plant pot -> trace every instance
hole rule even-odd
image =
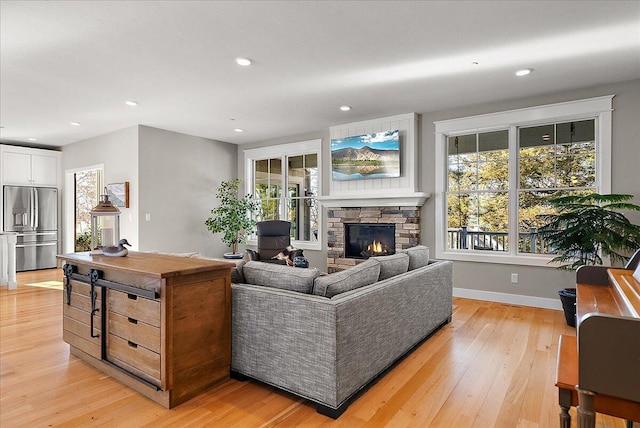
[[[226,259],[242,259],[244,256],[244,254],[242,253],[224,253],[223,256]]]
[[[572,327],[576,327],[576,288],[565,288],[565,289],[558,291],[559,296],[561,301],[564,312],[567,325]]]

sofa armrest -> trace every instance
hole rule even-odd
[[[298,395],[329,405],[335,404],[336,379],[335,372],[335,304],[328,298],[267,287],[245,284],[232,284],[232,370],[292,392]]]
[[[259,261],[260,259],[259,255],[255,250],[249,249],[247,249],[245,250],[248,256],[249,261]]]
[[[452,277],[453,263],[449,261],[440,261],[379,282],[373,285],[335,296],[332,300],[338,303],[336,333],[337,338],[336,351],[337,376],[340,381],[338,388],[338,402],[345,400],[365,383],[377,376],[436,329],[451,319],[452,313]]]

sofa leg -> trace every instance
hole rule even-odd
[[[331,418],[336,419],[344,413],[350,404],[349,400],[336,409],[319,404],[317,404],[317,412],[323,415]]]
[[[448,324],[452,322],[452,316],[449,316],[446,321],[447,325]]]
[[[248,380],[250,378],[236,371],[232,370],[230,372],[230,378],[243,382]]]

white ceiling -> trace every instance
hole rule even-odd
[[[640,78],[640,1],[444,1],[302,1],[262,2],[190,1],[0,1],[0,139],[27,143],[34,137],[38,144],[59,146],[138,124],[239,144],[322,130],[334,125],[409,112],[424,112]],[[244,68],[233,62],[236,57],[252,58],[254,65]],[[530,76],[518,78],[513,73],[520,68],[536,69]],[[138,107],[128,107],[123,102],[128,99],[140,102]],[[340,112],[340,105],[354,106],[351,112]],[[245,133],[234,133],[233,128],[244,128]],[[68,124],[73,121],[82,123],[79,128]]]

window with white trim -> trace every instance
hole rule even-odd
[[[321,139],[302,142],[245,150],[245,169],[247,193],[252,194],[260,208],[256,217],[258,221],[277,219],[291,221],[291,243],[297,248],[320,249],[320,242],[322,222],[321,217],[322,211],[316,197],[320,194],[321,176]]]
[[[436,122],[437,165],[436,222],[437,226],[436,253],[438,258],[520,264],[545,265],[551,257],[552,251],[536,233],[541,224],[538,215],[549,212],[546,202],[551,197],[594,192],[610,193],[611,96],[472,117]]]

